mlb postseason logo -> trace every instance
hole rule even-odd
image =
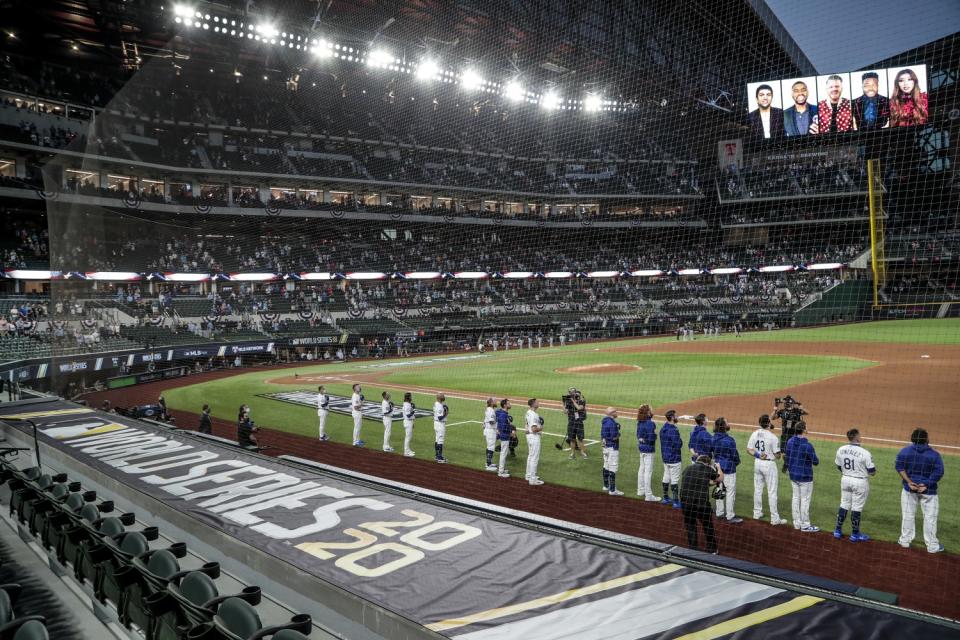
[[[316,403],[317,393],[313,391],[293,391],[264,394],[258,396],[317,409]],[[328,411],[349,415],[351,411],[351,398],[336,395],[328,394],[329,402]],[[365,399],[362,404],[362,415],[366,418],[377,420],[382,420],[381,406],[379,402],[373,402]],[[396,403],[392,416],[393,422],[402,420],[402,403]],[[415,418],[432,417],[432,412],[417,407],[415,411]]]

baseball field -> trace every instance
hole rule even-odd
[[[547,483],[598,491],[601,485],[600,418],[607,405],[619,408],[623,432],[618,486],[628,495],[618,500],[635,499],[638,458],[635,434],[635,409],[644,402],[653,405],[659,424],[666,409],[675,408],[682,417],[705,412],[711,421],[722,414],[730,422],[744,462],[737,477],[737,514],[749,518],[752,510],[753,465],[744,448],[759,415],[771,411],[774,397],[793,394],[809,413],[807,425],[822,464],[816,469],[811,522],[832,531],[839,497],[839,475],[832,460],[847,428],[859,427],[878,467],[863,519],[863,531],[879,540],[896,541],[900,531],[899,481],[894,470],[894,457],[915,426],[929,429],[932,443],[945,457],[946,473],[942,484],[938,535],[949,551],[960,550],[960,510],[954,507],[960,488],[956,454],[960,454],[960,394],[960,320],[948,319],[884,322],[710,337],[682,342],[664,338],[576,344],[479,354],[475,352],[261,370],[164,391],[169,407],[194,414],[208,402],[216,418],[233,422],[241,403],[250,405],[255,422],[263,427],[317,437],[316,409],[273,398],[267,394],[315,390],[322,383],[330,394],[349,398],[351,384],[361,382],[366,400],[378,403],[383,390],[399,405],[404,391],[412,391],[417,408],[431,410],[435,392],[445,391],[450,410],[445,454],[452,464],[482,469],[485,449],[480,426],[486,396],[514,399],[515,423],[521,426],[527,398],[539,397],[546,430],[539,474]],[[566,432],[566,420],[559,397],[572,385],[581,390],[588,403],[588,458],[572,460],[552,447]],[[413,445],[419,459],[433,458],[433,430],[430,416],[417,419]],[[326,430],[335,442],[350,443],[353,422],[347,413],[330,412]],[[381,449],[383,428],[379,419],[364,419],[363,436],[369,449]],[[516,458],[509,461],[512,476],[523,476],[526,447],[522,437]],[[781,515],[790,518],[790,484],[782,481],[779,498]],[[401,451],[403,431],[400,421],[394,423],[392,445]],[[653,479],[658,492],[662,469],[658,457]],[[681,419],[685,447],[692,420]],[[516,482],[502,480],[490,473],[490,482]]]

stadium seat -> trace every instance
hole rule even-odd
[[[22,589],[19,584],[0,585],[0,639],[4,640],[14,637],[22,627],[33,622],[39,623],[41,628],[46,619],[42,616],[37,615],[14,617],[14,605]]]
[[[245,587],[240,594],[222,596],[210,575],[202,571],[190,571],[178,582],[175,578],[168,583],[166,591],[153,593],[145,599],[144,603],[154,621],[147,631],[147,640],[171,640],[182,637],[186,629],[210,624],[221,603],[231,598],[239,598],[252,605],[260,604],[261,590],[256,586]]]
[[[289,623],[264,628],[254,607],[241,598],[229,597],[222,603],[213,619],[212,629],[208,626],[195,627],[187,636],[190,640],[211,640],[220,636],[225,640],[257,640],[270,637],[282,630],[289,629],[308,634],[312,631],[312,618],[307,614],[299,614],[293,617]]]
[[[121,619],[137,625],[140,629],[147,630],[152,627],[152,614],[146,599],[156,593],[166,592],[167,587],[171,582],[175,583],[189,573],[201,573],[214,579],[220,576],[220,565],[216,562],[205,563],[198,571],[182,571],[176,556],[170,550],[161,549],[154,551],[149,551],[133,559],[129,570],[132,576],[121,597],[122,602],[118,606],[118,611],[122,610]],[[118,576],[118,583],[125,583],[129,578]]]
[[[49,640],[50,637],[44,623],[38,620],[29,620],[20,625],[10,640]]]
[[[101,543],[103,538],[113,538],[124,532],[126,527],[135,524],[135,513],[125,513],[119,517],[111,516],[81,523],[67,532],[67,542],[65,543],[63,556],[67,564],[73,567],[75,577],[82,583],[88,576],[92,577],[95,573],[87,558],[86,552],[93,546]]]

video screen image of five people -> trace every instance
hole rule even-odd
[[[871,70],[748,84],[748,123],[754,138],[769,139],[808,135],[820,135],[922,125],[927,123],[929,114],[926,87],[926,65],[917,65],[912,67]]]

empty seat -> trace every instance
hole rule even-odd
[[[12,637],[12,640],[49,640],[50,637],[44,624],[38,620],[29,620],[20,625]]]

